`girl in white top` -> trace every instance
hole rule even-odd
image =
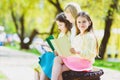
[[[59,75],[64,71],[70,70],[77,71],[88,71],[92,69],[92,65],[94,62],[95,58],[98,53],[98,46],[96,38],[93,32],[93,28],[91,19],[90,19],[89,15],[84,12],[80,12],[76,17],[75,21],[76,27],[78,34],[75,38],[74,36],[72,43],[71,41],[72,48],[69,50],[71,51],[73,55],[68,57],[64,57],[58,56],[55,58],[52,72],[52,80],[57,80],[59,79]],[[62,77],[61,78],[62,80]]]

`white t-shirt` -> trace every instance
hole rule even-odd
[[[89,32],[83,35],[80,35],[80,34],[75,37],[71,43],[71,46],[78,52],[80,52],[79,56],[82,58],[87,59],[93,63],[94,63],[94,60],[97,54],[96,51],[96,40],[93,34]]]

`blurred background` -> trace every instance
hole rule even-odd
[[[64,6],[69,2],[75,2],[79,4],[82,10],[88,12],[93,21],[94,29],[95,34],[99,43],[99,53],[101,58],[98,58],[101,60],[97,60],[95,64],[95,66],[101,66],[109,68],[115,68],[115,69],[120,71],[120,64],[118,68],[114,67],[119,65],[117,64],[120,63],[120,0],[0,0],[0,47],[6,47],[12,50],[18,50],[34,54],[35,55],[39,56],[40,54],[39,50],[34,46],[45,40],[49,35],[55,35],[53,36],[57,37],[58,33],[57,27],[54,21],[56,15],[64,10]],[[1,50],[0,53],[2,53]]]

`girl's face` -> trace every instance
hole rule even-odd
[[[71,10],[66,9],[66,11],[64,12],[67,19],[69,21],[72,23],[74,23],[75,20],[70,11]]]
[[[88,28],[91,23],[92,22],[88,21],[86,17],[81,17],[80,15],[77,19],[77,26],[81,33],[83,33],[87,30],[85,29],[89,29]]]
[[[64,22],[56,21],[56,22],[58,26],[58,28],[61,32],[66,33],[67,29],[66,30],[65,23]]]

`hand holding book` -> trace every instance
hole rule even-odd
[[[72,54],[75,54],[76,52],[74,48],[71,48],[70,51]]]

